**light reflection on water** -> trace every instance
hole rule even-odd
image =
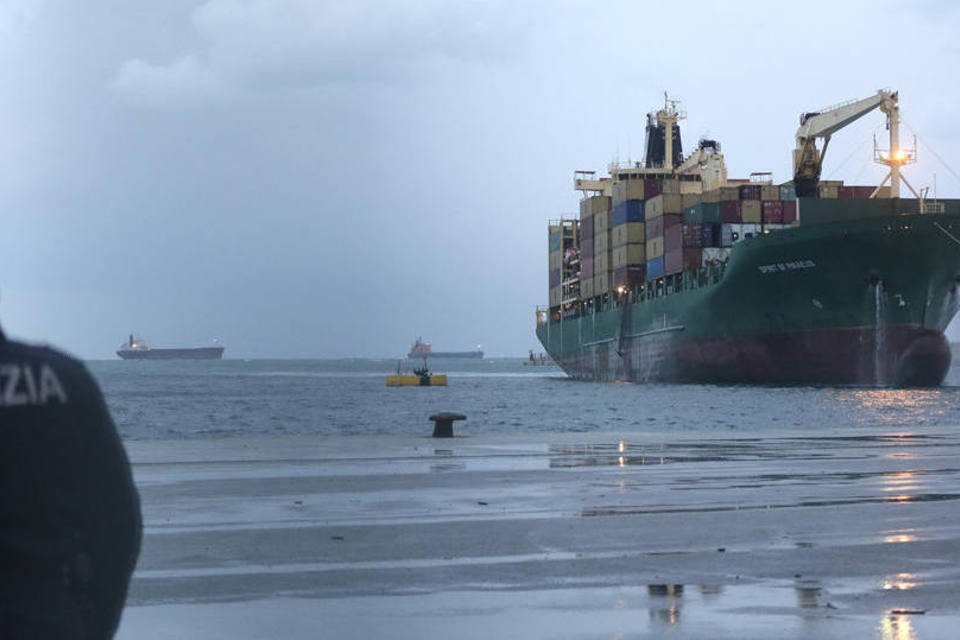
[[[881,640],[917,640],[917,636],[912,624],[910,615],[892,614],[888,614],[882,618],[879,628]]]

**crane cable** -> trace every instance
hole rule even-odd
[[[960,176],[936,151],[924,138],[917,133],[915,129],[901,119],[901,124],[908,128],[913,135],[922,143],[958,182],[960,182]]]
[[[863,149],[875,136],[882,125],[877,125],[871,133],[857,145],[854,149],[842,162],[832,169],[826,177],[828,179],[833,177],[855,156],[861,153]],[[857,180],[863,173],[866,168],[870,163],[866,161],[858,174]]]

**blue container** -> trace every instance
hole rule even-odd
[[[796,198],[795,185],[781,185],[780,188],[780,200],[783,201],[795,200]]]
[[[552,252],[560,251],[562,247],[562,231],[551,233],[549,235],[549,250],[552,254]]]
[[[645,216],[644,201],[635,199],[625,201],[614,206],[611,220],[612,226],[616,226],[631,222],[645,222]]]
[[[646,276],[648,280],[653,280],[661,277],[664,275],[665,267],[664,257],[660,255],[660,257],[648,260],[646,264]]]

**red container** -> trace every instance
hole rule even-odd
[[[683,271],[694,271],[700,269],[702,262],[702,250],[699,248],[683,248]]]
[[[645,236],[647,240],[663,236],[664,221],[662,215],[654,218],[647,220],[645,230]]]
[[[703,238],[703,232],[702,225],[688,224],[683,224],[683,247],[686,248],[691,247],[698,248],[702,246]]]
[[[854,197],[857,198],[868,199],[872,194],[876,188],[871,186],[857,186],[853,187],[854,191]]]
[[[761,189],[760,185],[741,185],[739,188],[739,192],[740,200],[759,200],[761,196]]]
[[[784,224],[784,217],[783,208],[784,202],[778,200],[776,201],[766,201],[762,202],[762,222],[765,224]]]
[[[662,216],[663,220],[663,226],[665,231],[670,228],[676,226],[682,226],[683,222],[683,216],[679,214],[666,214]]]
[[[614,287],[637,285],[645,282],[645,276],[646,272],[645,265],[638,265],[636,266],[627,266],[618,268],[613,271],[612,278]]]
[[[724,223],[730,223],[737,224],[742,223],[741,204],[739,201],[728,201],[726,202],[721,202],[721,221]]]
[[[662,180],[658,178],[644,178],[644,195],[645,199],[649,199],[661,194],[662,192]]]
[[[852,199],[856,197],[856,187],[844,186],[838,188],[838,199]]]
[[[684,255],[682,248],[679,248],[674,250],[665,252],[664,257],[664,275],[671,275],[679,273],[683,271]]]
[[[797,206],[796,199],[792,201],[783,201],[783,224],[790,224],[797,221]]]
[[[682,250],[683,244],[683,228],[682,224],[678,224],[665,229],[664,232],[664,252],[678,251]],[[667,273],[672,273],[668,271]]]

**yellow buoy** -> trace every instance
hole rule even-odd
[[[402,386],[447,386],[447,378],[446,374],[429,374],[425,375],[407,374],[392,374],[387,376],[386,385],[391,387]]]

